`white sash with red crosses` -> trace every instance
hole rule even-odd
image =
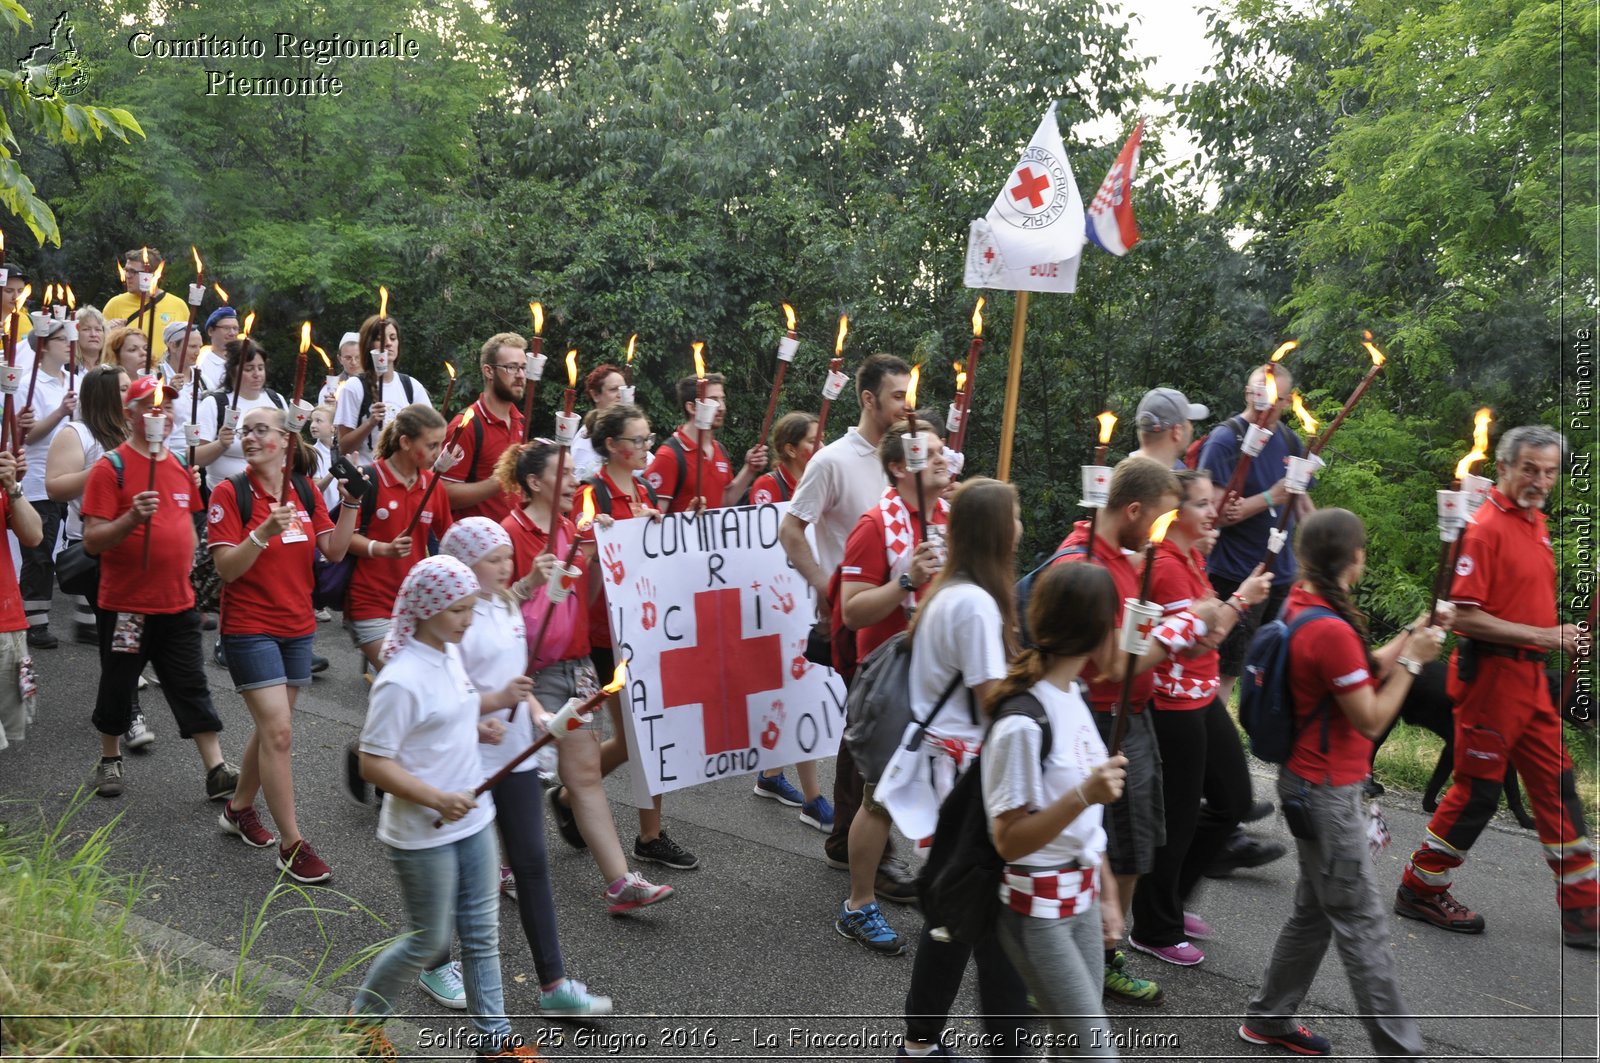
[[[915,520],[908,507],[894,487],[888,487],[880,498],[878,506],[884,524],[886,560],[891,582],[908,571],[915,544]],[[942,497],[935,502],[935,517],[946,512],[949,504]],[[915,595],[907,593],[905,604],[908,609],[915,606]],[[930,524],[936,521],[930,517]]]

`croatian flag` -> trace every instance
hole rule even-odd
[[[1143,124],[1142,118],[1123,147],[1115,163],[1097,192],[1086,213],[1087,238],[1096,245],[1116,256],[1125,255],[1139,240],[1131,196],[1131,182],[1137,168]]]

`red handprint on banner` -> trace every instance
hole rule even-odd
[[[776,715],[776,720],[769,716],[765,718],[759,740],[763,748],[770,750],[775,748],[782,735],[780,724],[785,718],[782,701],[773,701],[772,710]]]
[[[644,601],[641,607],[641,627],[647,631],[652,630],[656,625],[658,617],[656,604],[653,600],[656,595],[656,589],[651,581],[642,578],[635,583],[635,590]]]
[[[790,579],[787,575],[778,575],[767,589],[777,598],[773,608],[779,610],[785,614],[792,613],[796,606],[795,596],[790,589],[792,585]]]
[[[606,575],[612,584],[619,586],[625,577],[625,572],[620,548],[616,543],[606,545],[603,556]]]

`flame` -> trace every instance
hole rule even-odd
[[[629,339],[626,354],[626,364],[630,366],[634,357],[636,343],[638,334],[634,332]]]
[[[1151,543],[1159,543],[1163,541],[1171,525],[1180,513],[1177,509],[1173,509],[1158,517],[1151,528],[1150,539]]]
[[[1475,416],[1474,423],[1473,450],[1481,452],[1486,456],[1488,452],[1488,433],[1492,418],[1492,408],[1484,407],[1479,410]]]
[[[386,286],[380,285],[380,305],[379,318],[387,318],[388,291]]]
[[[308,320],[303,323],[301,331],[300,340],[299,352],[302,356],[310,349],[311,343],[311,332],[312,328],[311,324]]]
[[[450,380],[454,381],[456,377],[456,372],[453,367],[453,366],[448,360],[443,363],[447,371]]]
[[[76,307],[76,302],[75,295],[70,285],[66,285],[66,299],[70,310],[75,311]]]
[[[544,317],[542,303],[536,302],[530,302],[529,305],[532,316],[533,330],[536,336],[542,332]]]
[[[587,491],[584,495],[580,516],[577,522],[577,529],[582,530],[591,526],[595,518],[596,510],[593,491]]]
[[[913,415],[916,409],[916,399],[920,378],[920,364],[912,369],[906,393],[906,403],[909,413]]]
[[[794,311],[790,304],[783,303],[782,306],[786,319],[786,328],[788,332],[794,333],[796,325],[796,319]]]
[[[148,271],[149,256],[148,247],[142,247],[141,252],[143,271]]]
[[[956,389],[959,394],[964,390],[967,378],[967,374],[964,370],[962,362],[957,361],[952,363],[956,376]]]
[[[249,336],[256,318],[256,313],[252,311],[246,316],[240,336]]]
[[[1475,449],[1460,459],[1455,468],[1455,477],[1458,482],[1470,473],[1472,465],[1487,458],[1486,452]]]
[[[848,318],[846,314],[841,314],[839,324],[836,342],[835,352],[835,356],[838,357],[842,355],[842,350],[848,331]]]
[[[153,396],[153,406],[159,410],[165,399],[165,392],[159,376],[157,376]]]
[[[474,418],[476,408],[475,404],[470,406],[464,411],[458,424],[456,431],[458,434],[469,425]]]
[[[1270,406],[1274,406],[1279,400],[1279,393],[1276,378],[1276,374],[1269,369],[1265,374],[1265,388],[1268,404]]]
[[[162,277],[164,273],[165,262],[161,262],[155,269],[152,279],[152,291],[159,290]]]
[[[1291,339],[1279,345],[1270,356],[1269,361],[1273,363],[1277,363],[1290,351],[1298,347],[1298,341]]]
[[[46,285],[42,299],[42,305],[48,307],[52,300],[54,292],[54,283]]]
[[[566,362],[569,379],[569,387],[576,388],[578,376],[577,359],[578,353],[577,349],[570,349],[566,357]]]
[[[1304,430],[1308,434],[1314,434],[1318,429],[1318,422],[1304,405],[1300,394],[1297,390],[1292,393],[1293,410],[1301,422]]]
[[[225,306],[229,301],[229,295],[227,291],[221,287],[219,283],[213,282],[213,288]]]
[[[703,379],[706,375],[702,351],[704,347],[704,343],[696,340],[692,345],[696,374],[697,378]]]
[[[612,694],[619,692],[625,686],[627,667],[626,659],[619,661],[612,681],[602,689],[605,694]]]
[[[1098,415],[1096,419],[1100,425],[1098,441],[1101,445],[1108,445],[1118,419],[1111,411],[1107,410]]]
[[[972,315],[973,335],[977,337],[981,336],[983,324],[983,318],[982,311],[985,301],[984,297],[979,297]]]
[[[1373,335],[1369,329],[1363,333],[1362,345],[1368,351],[1374,367],[1380,367],[1384,365],[1386,360],[1385,356],[1373,342]]]
[[[120,258],[116,260],[116,266],[119,279],[119,283],[125,284],[126,280],[126,270],[121,259]]]
[[[16,306],[18,312],[24,311],[27,303],[32,294],[33,289],[31,284],[25,284],[18,298]]]
[[[327,372],[331,373],[331,361],[325,350],[319,346],[313,345],[312,349],[318,353],[325,366]]]
[[[195,246],[191,244],[191,251],[196,267],[197,283],[203,283],[203,274],[204,276],[203,264]]]

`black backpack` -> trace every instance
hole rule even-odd
[[[1239,719],[1249,738],[1252,755],[1266,762],[1280,764],[1288,760],[1295,744],[1296,724],[1293,701],[1289,685],[1290,647],[1292,637],[1304,625],[1313,620],[1339,616],[1331,610],[1320,606],[1311,606],[1299,612],[1291,623],[1279,618],[1261,626],[1254,635],[1246,653],[1241,681]],[[1326,753],[1332,698],[1330,694],[1322,699],[1316,710],[1321,718],[1321,750]]]
[[[253,489],[247,472],[242,472],[228,478],[234,489],[237,507],[242,527],[248,528],[253,512]],[[295,490],[307,514],[314,512],[315,488],[306,477],[297,472],[290,476]]]
[[[982,794],[981,752],[962,773],[941,806],[928,857],[917,878],[917,892],[927,927],[936,932],[941,929],[953,940],[972,945],[990,936],[1000,907],[999,887],[1006,862],[992,844],[989,819]],[[1034,720],[1042,729],[1041,766],[1051,752],[1053,736],[1048,716],[1042,704],[1029,692],[1007,698],[997,708],[989,727],[1006,716],[1024,715]]]
[[[591,487],[595,501],[596,513],[610,515],[613,498],[609,487],[602,476],[598,473],[585,482]],[[651,507],[659,510],[660,506],[657,492],[647,481],[636,477],[634,481],[635,485],[643,488]]]
[[[360,403],[356,420],[358,426],[368,418],[374,399],[370,388],[366,387],[365,375],[351,379],[361,379],[363,386],[363,396]],[[407,375],[397,371],[396,375],[402,387],[408,405],[415,403],[414,379]],[[478,430],[477,438],[481,444],[481,425]],[[382,383],[378,381],[377,387],[381,394]]]
[[[1019,579],[1015,587],[1015,605],[1020,645],[1024,648],[1031,648],[1035,646],[1027,625],[1028,606],[1034,584],[1044,571],[1061,559],[1070,556],[1085,555],[1089,553],[1089,544],[1079,544],[1058,550],[1043,563]]]

